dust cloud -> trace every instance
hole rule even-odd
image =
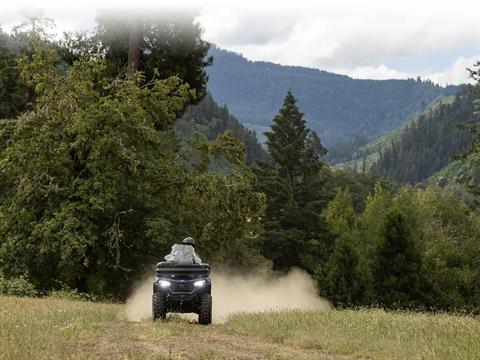
[[[213,322],[218,323],[225,322],[229,314],[240,312],[259,312],[263,311],[285,309],[326,310],[330,308],[328,301],[317,295],[315,283],[309,275],[300,270],[292,270],[288,274],[281,276],[262,274],[240,275],[228,271],[212,272]],[[129,321],[140,321],[151,317],[152,276],[141,283],[126,303],[126,316]]]
[[[153,283],[154,275],[144,279],[140,284],[133,292],[126,302],[126,316],[129,321],[139,321],[152,317],[152,303],[153,287]]]
[[[287,275],[276,277],[264,275],[237,275],[227,273],[213,274],[212,278],[213,314],[214,322],[224,322],[229,314],[237,312],[256,312],[283,309],[301,309],[324,310],[330,308],[329,303],[317,295],[315,283],[308,274],[299,270],[292,270]]]

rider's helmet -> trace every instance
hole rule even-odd
[[[181,242],[185,245],[192,245],[190,246],[195,247],[196,244],[194,239],[191,237],[187,237]]]

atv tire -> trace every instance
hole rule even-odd
[[[200,299],[200,309],[198,315],[198,320],[199,324],[206,325],[211,324],[212,320],[212,296],[209,294],[203,294]]]
[[[156,292],[153,294],[152,301],[152,316],[154,321],[158,319],[165,320],[167,312],[166,313],[165,301],[164,297],[160,294]]]

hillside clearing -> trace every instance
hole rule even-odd
[[[52,298],[35,299],[27,298],[0,297],[0,359],[90,359],[94,358],[109,359],[322,359],[372,358],[377,359],[452,359],[474,359],[480,352],[480,320],[469,317],[404,313],[387,313],[379,310],[351,311],[283,311],[259,314],[236,314],[225,324],[205,327],[190,323],[178,317],[172,317],[165,323],[148,321],[138,322],[125,321],[124,305],[83,302]]]

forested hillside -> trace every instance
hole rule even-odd
[[[440,87],[428,81],[412,80],[358,80],[320,70],[291,66],[284,66],[266,62],[252,62],[237,54],[212,47],[209,53],[215,58],[213,66],[208,68],[209,81],[208,88],[215,100],[222,104],[227,104],[231,112],[239,119],[250,126],[269,126],[286,93],[286,89],[291,89],[296,95],[299,105],[305,113],[309,126],[316,130],[327,146],[346,138],[359,134],[363,134],[369,137],[375,137],[404,124],[406,120],[435,100],[455,93],[456,87]]]
[[[407,121],[405,125],[388,132],[381,136],[370,140],[365,135],[357,135],[350,139],[336,143],[329,148],[329,152],[326,159],[329,163],[338,167],[345,168],[359,172],[369,172],[370,168],[379,160],[380,155],[388,151],[392,146],[392,144],[398,142],[406,128],[416,122],[421,118],[424,118],[441,106],[450,104],[455,100],[455,96],[454,95],[440,99],[433,103],[420,113],[413,116]]]
[[[226,105],[220,106],[216,103],[209,93],[201,103],[189,107],[186,111],[182,118],[175,123],[175,128],[178,133],[184,136],[204,136],[210,140],[216,139],[218,135],[226,131],[231,131],[245,146],[248,165],[257,160],[261,160],[266,158],[266,152],[258,141],[255,132],[244,127],[229,111]]]
[[[378,154],[378,160],[371,168],[371,172],[377,175],[391,178],[399,182],[415,184],[424,180],[447,165],[457,155],[469,146],[471,139],[470,133],[460,126],[473,119],[474,105],[474,97],[469,88],[465,88],[455,96],[454,101],[450,104],[443,104],[422,115],[415,121],[405,127],[397,138],[392,140],[391,144],[385,151]]]

